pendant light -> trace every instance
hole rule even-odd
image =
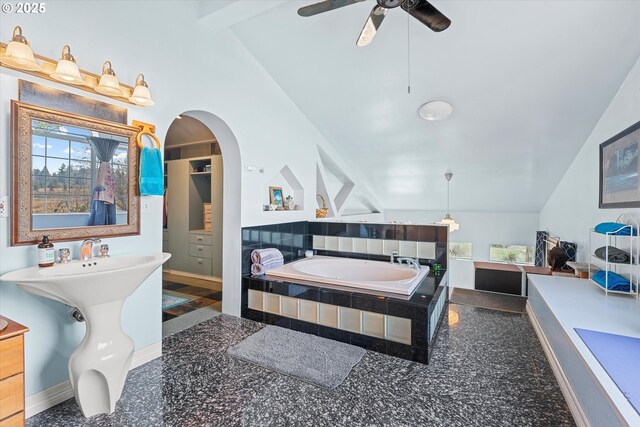
[[[438,222],[439,224],[448,225],[450,232],[457,231],[461,226],[450,216],[449,209],[450,196],[449,185],[451,179],[453,175],[452,173],[445,173],[445,177],[447,181],[447,211],[445,216],[442,220]]]
[[[134,104],[142,106],[152,106],[156,103],[152,100],[148,86],[144,79],[144,74],[138,74],[136,80],[136,84],[132,96],[128,99]]]
[[[55,71],[49,75],[56,80],[76,85],[84,85],[85,83],[77,65],[75,59],[71,53],[69,45],[65,45],[62,50],[61,57],[57,64]]]
[[[0,58],[0,62],[8,66],[17,68],[22,70],[35,71],[41,70],[41,66],[36,61],[32,50],[26,38],[22,34],[22,30],[20,26],[16,26],[13,31],[12,39],[8,44],[4,53]]]
[[[105,61],[102,68],[102,74],[100,78],[98,86],[94,88],[96,92],[106,95],[119,96],[123,96],[124,94],[120,86],[119,82],[113,69],[110,61]]]

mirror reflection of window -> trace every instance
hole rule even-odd
[[[33,229],[70,226],[122,224],[127,224],[128,177],[127,175],[128,141],[126,137],[102,133],[80,128],[37,120],[32,120],[32,197]],[[97,206],[93,201],[96,196],[96,188],[105,184],[106,178],[112,191],[104,206]],[[108,204],[110,216],[103,215]],[[106,164],[100,172],[103,159]]]

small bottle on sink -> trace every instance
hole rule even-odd
[[[40,243],[37,248],[37,262],[39,267],[50,267],[54,265],[55,258],[54,245],[49,242],[49,237],[45,235]]]

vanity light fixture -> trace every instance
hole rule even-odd
[[[22,26],[14,26],[12,38],[8,43],[0,42],[0,67],[5,67],[51,81],[55,81],[95,94],[99,94],[123,102],[143,106],[156,105],[151,96],[147,85],[142,74],[137,75],[135,87],[120,82],[117,78],[110,61],[104,61],[102,69],[102,73],[98,75],[79,68],[68,44],[63,47],[61,56],[58,60],[35,54],[26,38],[22,33]]]
[[[110,61],[105,61],[102,68],[102,74],[99,80],[98,85],[94,88],[96,92],[106,95],[119,96],[123,96],[124,94],[120,86],[119,82],[113,69]]]
[[[4,53],[0,58],[0,62],[8,66],[14,67],[19,69],[31,71],[41,71],[41,66],[36,61],[32,50],[27,39],[22,34],[22,30],[20,26],[16,26],[13,31],[12,39],[8,44]]]
[[[62,50],[61,57],[57,64],[55,71],[49,75],[54,79],[66,83],[77,85],[85,85],[85,81],[80,73],[79,69],[68,45],[65,45]]]
[[[447,181],[447,209],[446,216],[442,220],[438,222],[439,224],[448,225],[450,232],[457,231],[461,226],[450,216],[449,209],[450,196],[449,185],[451,179],[453,174],[449,172],[444,174]]]
[[[152,100],[148,86],[144,79],[144,74],[138,74],[136,81],[136,85],[132,95],[129,99],[134,104],[142,106],[152,106],[156,103]]]
[[[421,106],[418,113],[422,119],[429,121],[436,121],[443,120],[447,118],[452,114],[453,110],[452,105],[445,101],[437,100],[435,101],[428,102]]]

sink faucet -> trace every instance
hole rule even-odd
[[[405,257],[401,258],[397,258],[400,265],[404,262],[406,262],[410,267],[415,269],[418,270],[421,268],[418,260],[413,258]]]
[[[392,250],[390,256],[390,263],[393,264],[394,264],[395,260],[395,257],[398,256],[398,251],[396,250]]]
[[[82,243],[80,248],[79,259],[82,260],[89,260],[93,258],[93,248],[94,244],[100,243],[102,240],[95,238],[91,238],[89,239],[85,239]]]

